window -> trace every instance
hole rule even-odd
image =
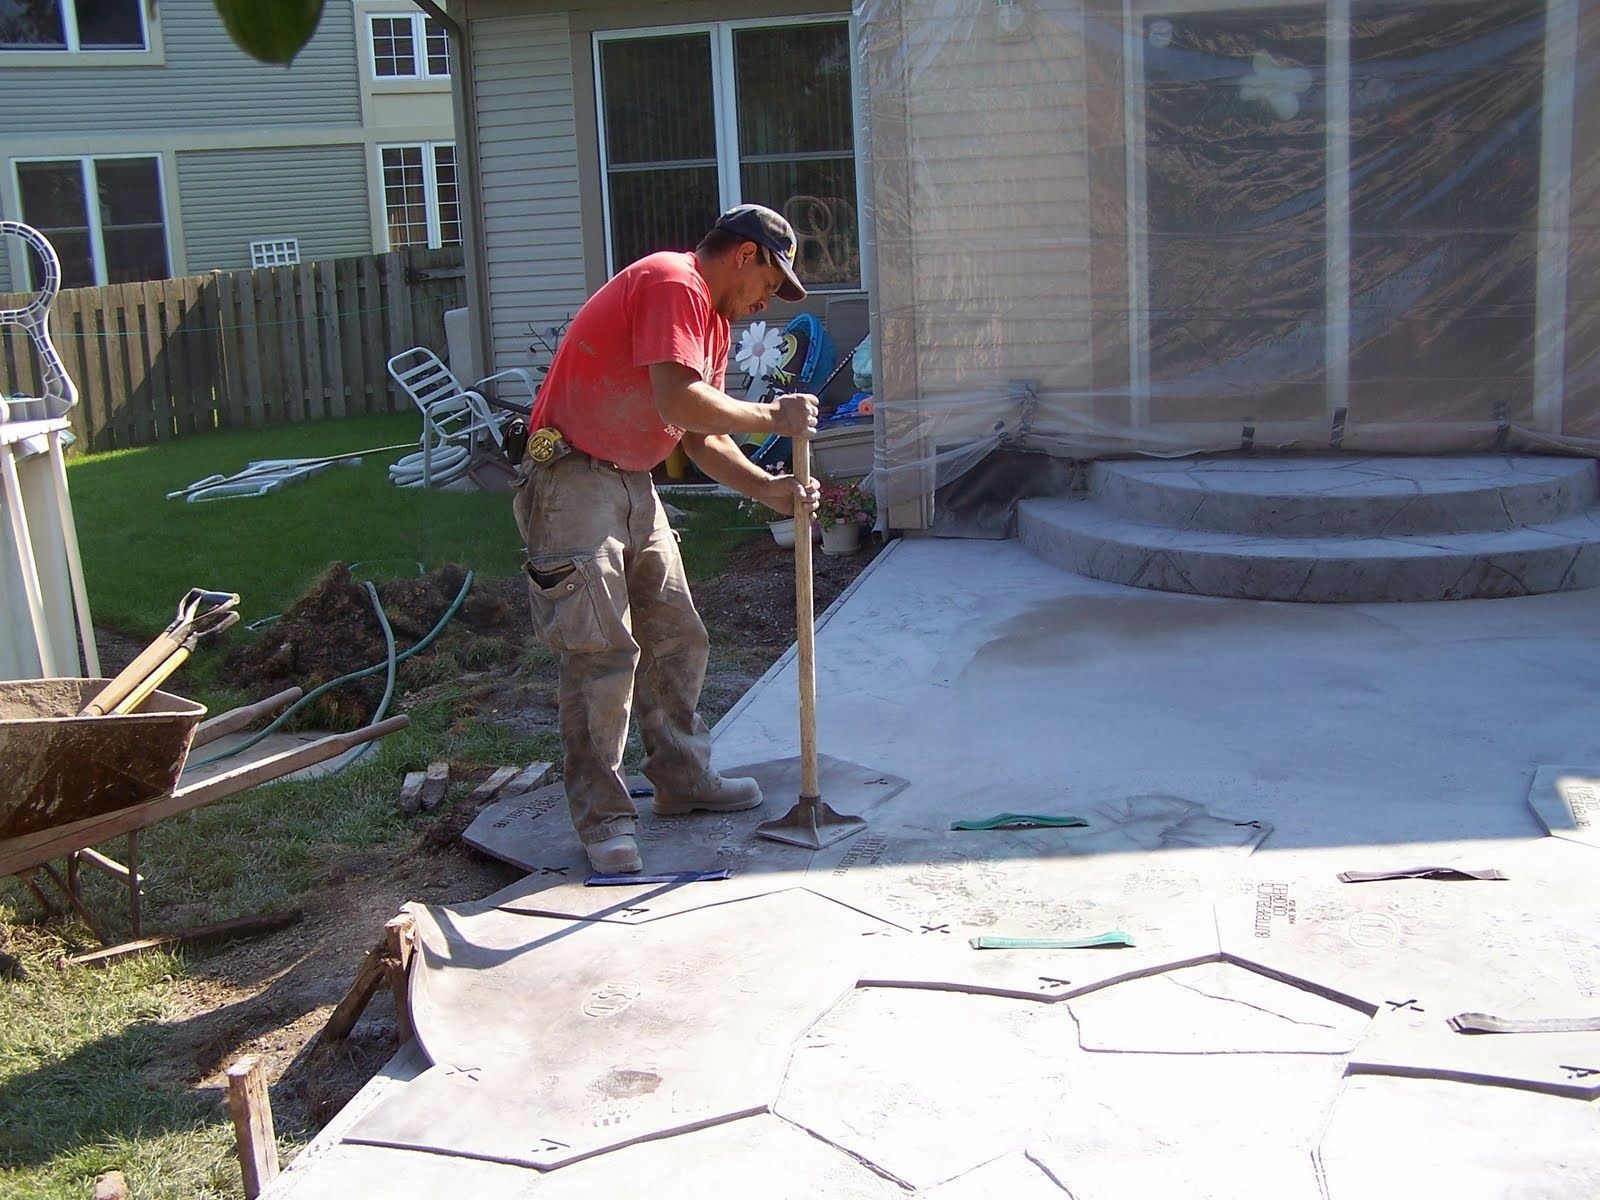
[[[22,219],[42,232],[52,242],[62,263],[62,287],[94,286],[166,278],[170,274],[159,160],[152,156],[20,161],[15,163]]]
[[[774,22],[730,22],[660,33],[601,35],[596,50],[608,245],[612,270],[655,250],[692,247],[725,208],[744,202],[762,203],[785,214],[798,237],[797,271],[808,286],[859,287],[860,270],[849,26],[843,19]]]
[[[450,74],[448,37],[443,27],[432,18],[420,13],[372,15],[368,18],[373,75],[377,79],[447,79]]]
[[[265,268],[300,264],[300,251],[297,237],[253,240],[250,244],[251,263],[253,268]]]
[[[76,52],[81,51],[142,51],[148,48],[142,0],[0,0],[0,50]]]
[[[412,244],[431,248],[462,243],[461,211],[454,145],[450,143],[425,143],[380,147],[380,159],[389,249]]]

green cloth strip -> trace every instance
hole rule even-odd
[[[1135,944],[1130,935],[1120,930],[1113,930],[1102,934],[1083,938],[1020,937],[1022,938],[982,936],[971,938],[968,943],[975,949],[1079,949],[1133,947]]]
[[[950,830],[955,831],[982,831],[1006,828],[1062,827],[1087,827],[1090,823],[1081,817],[1066,815],[1059,816],[1027,814],[1002,813],[987,819],[958,820],[951,823]]]

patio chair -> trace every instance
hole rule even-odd
[[[421,410],[423,425],[419,451],[400,460],[390,468],[391,482],[400,487],[429,487],[450,482],[465,474],[486,443],[497,447],[502,425],[513,412],[527,411],[505,401],[492,401],[485,395],[484,386],[494,381],[516,378],[528,389],[530,407],[535,388],[529,372],[521,368],[502,370],[465,387],[436,353],[425,347],[415,347],[388,359],[388,373]]]

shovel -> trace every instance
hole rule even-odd
[[[190,655],[200,639],[223,631],[238,621],[240,615],[235,610],[240,598],[238,594],[194,588],[179,602],[173,622],[121,672],[87,703],[78,715],[91,716],[128,713],[137,709]]]

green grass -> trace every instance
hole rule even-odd
[[[191,585],[239,592],[246,621],[284,610],[335,559],[358,564],[357,577],[393,577],[455,561],[490,579],[516,574],[522,556],[507,496],[398,490],[387,483],[387,467],[403,452],[390,451],[257,498],[190,504],[164,496],[209,474],[232,474],[254,459],[319,456],[411,441],[417,434],[416,418],[405,414],[199,437],[158,447],[84,457],[71,462],[68,476],[95,624],[146,641],[169,622],[177,601]],[[185,960],[157,954],[100,970],[57,970],[57,957],[89,947],[80,925],[36,923],[36,905],[16,881],[0,881],[0,948],[19,959],[28,973],[23,981],[0,979],[0,1197],[83,1200],[98,1172],[121,1169],[140,1200],[238,1197],[241,1189],[226,1112],[210,1097],[148,1082],[144,1072],[161,1057]],[[150,930],[168,930],[302,903],[356,851],[415,844],[419,832],[394,806],[401,776],[439,759],[480,766],[560,759],[557,735],[520,736],[470,715],[450,681],[476,665],[472,643],[452,635],[440,641],[437,661],[407,664],[411,686],[433,685],[429,701],[410,709],[411,725],[336,777],[261,787],[153,828],[141,836],[142,864],[153,883],[144,908]],[[674,496],[671,502],[693,514],[682,547],[691,580],[714,574],[750,530],[731,500],[706,496]],[[211,705],[257,697],[231,697],[217,671],[228,646],[249,635],[240,625],[219,645],[204,643],[173,685]],[[107,880],[86,871],[85,885],[118,936],[122,902]],[[522,668],[549,670],[549,652],[529,644]],[[307,1132],[280,1129],[286,1156]],[[456,786],[446,804],[460,803],[468,789]]]

